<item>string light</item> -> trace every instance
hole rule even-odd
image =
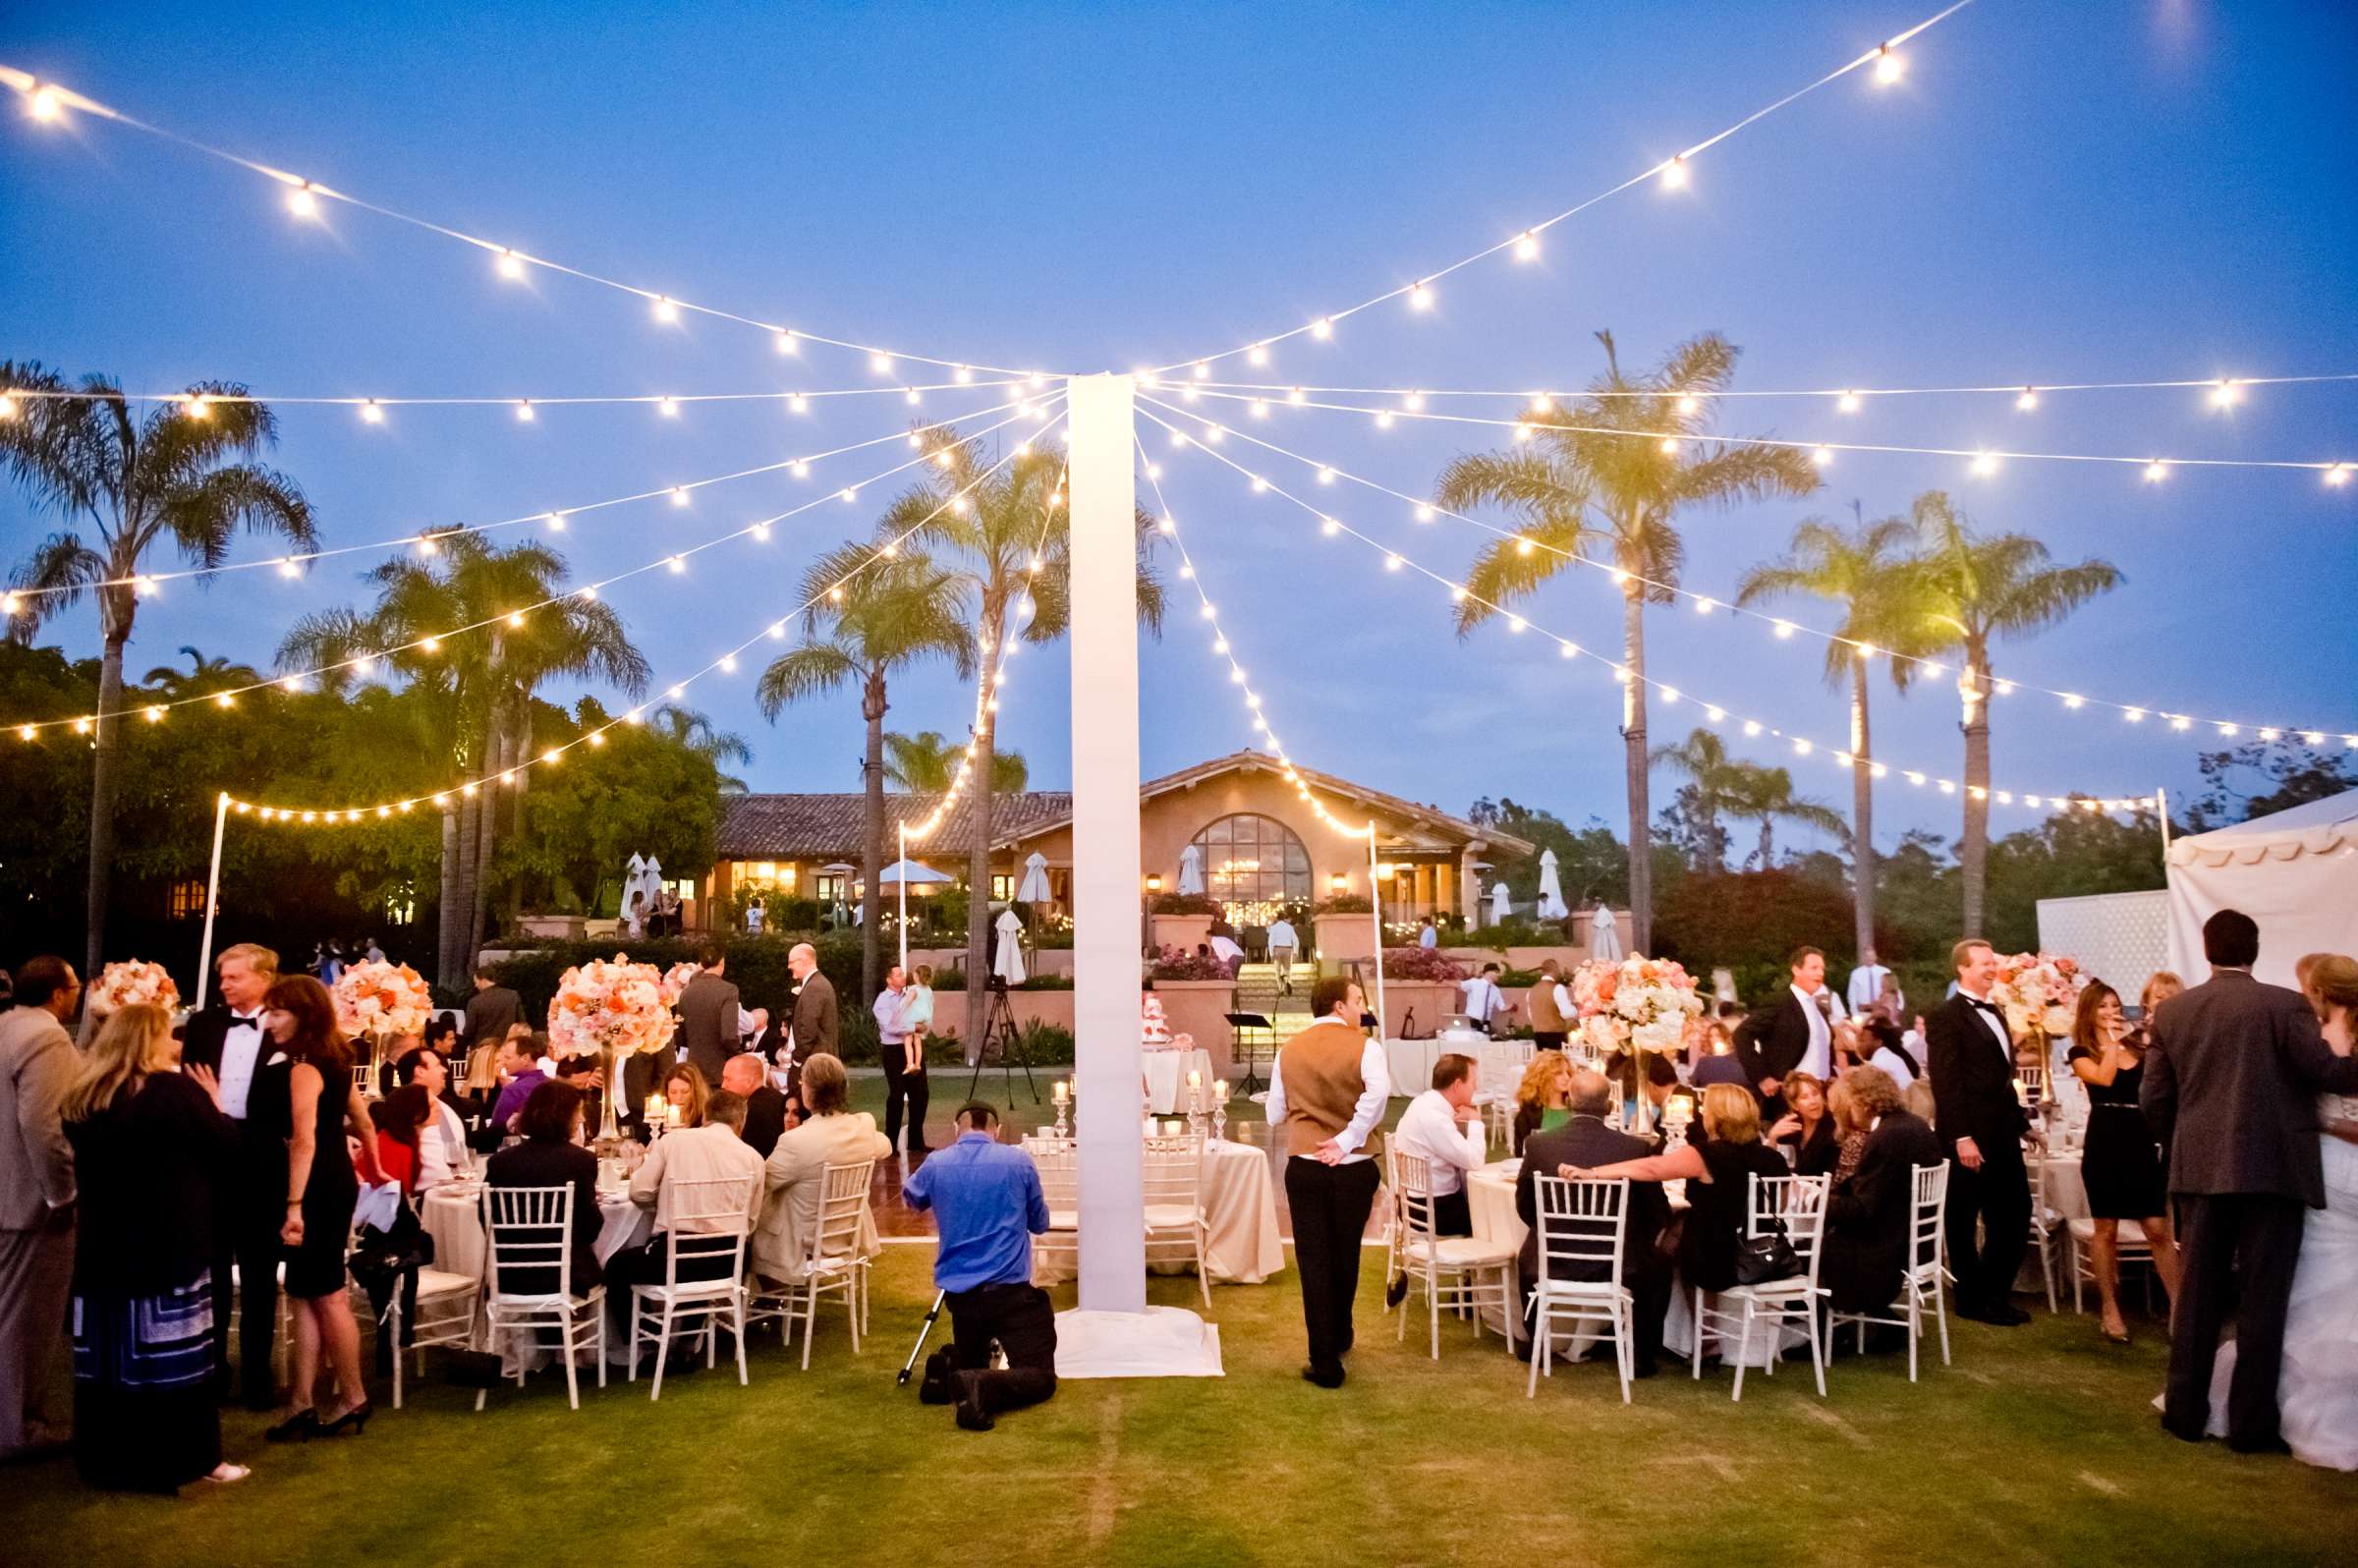
[[[510,248],[502,248],[496,265],[499,275],[510,280],[522,279],[526,274],[525,259]]]
[[[1706,396],[1714,403],[1768,399],[1858,399],[1945,396],[2006,396],[2023,412],[2036,410],[2045,394],[2155,390],[2217,389],[2217,377],[2204,377],[2047,383],[1971,383],[1893,386],[1744,388],[1716,389],[1708,394],[1680,393],[1673,405],[1682,416],[1698,412]],[[1528,392],[1501,388],[1417,388],[1307,384],[1303,391],[1323,395],[1412,398],[1411,407],[1421,406],[1422,397],[1522,400]],[[2238,392],[2261,386],[2337,385],[2358,381],[2358,371],[2236,378]],[[1665,395],[1656,389],[1589,389],[1583,396],[1604,401],[1657,399]],[[1211,380],[1205,383],[1205,391],[1273,392],[1287,388],[1260,382]]]
[[[1687,187],[1689,179],[1684,153],[1675,156],[1660,166],[1660,182],[1664,189],[1676,191]]]
[[[1904,74],[1906,67],[1904,57],[1887,43],[1879,48],[1874,74],[1875,80],[1879,84],[1887,85],[1898,82]]]

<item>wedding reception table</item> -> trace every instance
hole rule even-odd
[[[418,1205],[421,1227],[435,1240],[435,1269],[475,1278],[485,1276],[487,1245],[481,1210],[482,1185],[477,1181],[448,1183],[427,1192]],[[632,1204],[625,1187],[601,1185],[596,1196],[602,1226],[593,1250],[601,1264],[625,1247],[644,1242],[651,1232],[652,1212]]]
[[[1268,1151],[1246,1144],[1207,1139],[1204,1146],[1201,1198],[1207,1224],[1207,1259],[1212,1279],[1221,1283],[1258,1284],[1284,1268],[1284,1256],[1277,1219]],[[1052,1275],[1043,1270],[1041,1284],[1070,1276],[1069,1270],[1057,1269]],[[1174,1271],[1188,1265],[1156,1264],[1157,1270]]]
[[[1215,1074],[1208,1050],[1199,1047],[1190,1049],[1145,1049],[1142,1053],[1150,1113],[1159,1116],[1184,1115],[1188,1110],[1188,1072],[1197,1072],[1208,1104]]]
[[[1471,1030],[1451,1030],[1430,1038],[1385,1038],[1382,1043],[1390,1079],[1390,1093],[1396,1097],[1411,1097],[1431,1087],[1432,1069],[1442,1054],[1461,1054],[1481,1061],[1486,1048],[1494,1044],[1487,1035]]]

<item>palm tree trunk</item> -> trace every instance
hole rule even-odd
[[[867,747],[863,770],[865,795],[864,843],[864,889],[862,905],[862,999],[864,1004],[880,990],[879,970],[881,897],[879,881],[886,846],[883,755],[884,720],[889,707],[883,671],[879,665],[868,671],[863,698],[863,715],[867,722]]]
[[[531,755],[531,707],[529,695],[520,698],[513,712],[510,766],[520,766]],[[509,838],[520,839],[525,825],[525,797],[531,786],[530,770],[519,770],[512,790],[507,811],[508,821],[505,833]],[[504,917],[501,929],[516,930],[523,899],[524,881],[519,877],[510,881],[504,889],[501,904]]]
[[[1868,660],[1853,659],[1850,747],[1853,757],[1853,803],[1854,950],[1863,964],[1865,955],[1873,946],[1876,864],[1872,833],[1872,768],[1868,688]]]
[[[93,980],[103,968],[114,846],[114,771],[121,720],[115,715],[121,704],[123,689],[122,662],[130,629],[128,615],[121,613],[113,598],[121,589],[104,588],[100,591],[106,627],[103,644],[91,776],[90,846],[86,899],[84,979]]]
[[[486,745],[487,777],[476,800],[477,823],[469,887],[467,960],[471,966],[482,948],[489,884],[489,870],[496,834],[497,810],[501,790],[507,787],[498,781],[498,774],[513,766],[501,707],[495,705],[490,716]]]
[[[1989,811],[1990,753],[1988,699],[1993,689],[1985,651],[1969,646],[1965,672],[1959,687],[1963,701],[1964,776],[1963,827],[1958,854],[1962,894],[1962,935],[1970,937],[1983,935]]]
[[[1623,734],[1625,739],[1627,795],[1629,814],[1628,874],[1632,921],[1631,953],[1650,953],[1652,912],[1649,773],[1642,586],[1634,577],[1625,591],[1625,666]]]
[[[1765,813],[1761,820],[1761,834],[1758,852],[1762,870],[1766,871],[1773,868],[1773,849],[1772,842],[1773,816]]]
[[[440,808],[441,821],[440,892],[437,913],[438,942],[437,982],[447,989],[460,990],[468,984],[459,951],[461,893],[460,803],[446,796]]]

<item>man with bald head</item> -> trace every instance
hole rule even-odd
[[[1602,1073],[1584,1068],[1573,1073],[1570,1097],[1571,1120],[1553,1131],[1535,1133],[1527,1140],[1516,1189],[1517,1212],[1529,1230],[1520,1259],[1520,1273],[1526,1295],[1523,1333],[1515,1351],[1520,1358],[1531,1355],[1530,1292],[1538,1276],[1538,1232],[1536,1176],[1558,1174],[1561,1167],[1594,1168],[1655,1153],[1653,1144],[1608,1126],[1605,1120],[1614,1099],[1614,1089]],[[1641,1377],[1656,1375],[1670,1286],[1669,1264],[1656,1256],[1656,1240],[1669,1217],[1669,1203],[1659,1182],[1631,1182],[1627,1208],[1621,1281],[1633,1292],[1634,1374]]]
[[[787,1100],[784,1093],[769,1083],[761,1057],[749,1052],[730,1057],[723,1067],[720,1087],[746,1099],[746,1116],[740,1135],[745,1144],[766,1159],[787,1127]]]
[[[836,993],[830,981],[819,970],[815,948],[808,942],[796,944],[789,953],[789,969],[795,980],[788,1045],[797,1063],[816,1054],[839,1055],[839,1011]]]

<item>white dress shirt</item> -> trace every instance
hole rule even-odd
[[[1810,1034],[1810,1041],[1797,1069],[1824,1082],[1830,1074],[1830,1024],[1818,1005],[1818,996],[1825,992],[1807,992],[1797,984],[1788,987],[1800,1003]]]
[[[1975,1015],[1986,1025],[2001,1046],[2010,1078],[2016,1075],[2014,1044],[2000,1012],[1992,1010],[1995,1004],[1990,1004],[1988,997],[1965,991],[1960,986],[1957,991],[1972,1000],[1988,1005],[1974,1008]]]
[[[1900,1053],[1885,1045],[1879,1045],[1870,1059],[1870,1064],[1885,1072],[1903,1092],[1914,1084],[1916,1076]]]
[[[421,1130],[418,1145],[417,1189],[421,1192],[465,1174],[467,1170],[465,1129],[456,1112],[446,1103],[436,1099],[433,1106],[435,1113],[432,1125]]]
[[[1878,964],[1855,967],[1846,984],[1846,997],[1851,1013],[1864,1013],[1880,996],[1883,979],[1892,973],[1887,967]]]
[[[887,987],[879,992],[871,1007],[878,1027],[880,1040],[889,1043],[902,1043],[908,1032],[904,1017],[904,993]]]
[[[1437,947],[1437,928],[1428,925],[1421,930],[1419,938],[1419,946],[1424,949],[1433,949]]]
[[[1281,919],[1271,924],[1267,928],[1266,942],[1270,948],[1298,949],[1299,945],[1298,937],[1290,923]]]
[[[232,1012],[223,1040],[218,1078],[222,1108],[231,1118],[242,1121],[247,1118],[249,1097],[255,1069],[262,1060],[266,1037],[258,1008],[254,1013],[242,1015]]]
[[[1503,994],[1497,984],[1487,976],[1478,976],[1460,983],[1464,996],[1463,1006],[1467,1016],[1475,1022],[1486,1023],[1499,1011],[1503,1003]]]
[[[1400,1153],[1422,1157],[1430,1163],[1432,1197],[1453,1195],[1463,1189],[1465,1174],[1487,1163],[1487,1137],[1479,1116],[1463,1128],[1456,1122],[1454,1109],[1440,1091],[1428,1089],[1414,1097],[1393,1132],[1392,1147]]]
[[[1353,1117],[1334,1140],[1343,1156],[1341,1163],[1363,1162],[1370,1158],[1363,1146],[1389,1102],[1388,1061],[1379,1042],[1370,1037],[1363,1047],[1361,1066],[1364,1088],[1355,1105]],[[1272,1063],[1265,1108],[1266,1125],[1274,1130],[1282,1126],[1287,1113],[1283,1085],[1281,1048]]]

